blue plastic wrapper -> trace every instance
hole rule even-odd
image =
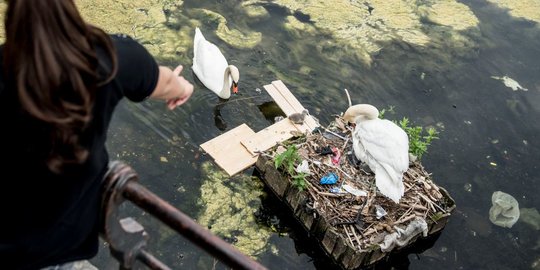
[[[339,177],[334,173],[329,173],[320,179],[320,184],[336,184],[339,179]]]

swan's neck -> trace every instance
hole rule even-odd
[[[354,122],[357,124],[370,120],[378,119],[378,111],[371,110],[371,108],[367,107],[368,108],[360,107],[355,111],[356,118],[355,116]]]
[[[230,97],[231,95],[231,90],[230,73],[230,68],[229,66],[225,69],[223,83],[223,87],[219,94],[219,96],[226,99]]]

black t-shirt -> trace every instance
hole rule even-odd
[[[0,154],[3,158],[0,163],[0,269],[33,269],[79,259],[87,259],[96,255],[98,248],[98,223],[101,194],[101,181],[106,172],[109,159],[105,145],[109,123],[115,107],[124,96],[135,102],[140,102],[150,95],[157,85],[159,70],[157,63],[144,47],[129,37],[112,35],[118,58],[118,73],[111,82],[97,89],[92,120],[81,139],[83,144],[89,151],[88,160],[67,175],[58,175],[49,171],[43,162],[43,157],[47,157],[50,146],[47,128],[37,121],[30,118],[21,109],[17,96],[17,92],[5,79],[0,64]],[[104,50],[98,47],[97,52],[103,70],[110,69],[110,60]],[[0,46],[0,63],[2,63],[3,48]]]

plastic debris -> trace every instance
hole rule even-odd
[[[307,160],[303,160],[296,168],[296,172],[300,173],[311,174],[310,167],[309,169],[309,164]]]
[[[321,155],[326,155],[333,154],[333,152],[330,146],[325,146],[323,147],[318,148],[314,151],[317,153]]]
[[[505,86],[510,88],[514,91],[520,90],[527,91],[528,91],[528,89],[521,86],[518,82],[511,78],[507,76],[500,77],[496,76],[491,76],[491,78],[503,81],[503,82]]]
[[[470,183],[466,183],[464,186],[465,191],[470,192],[472,191],[472,184]]]
[[[338,165],[340,161],[341,155],[341,154],[338,148],[336,147],[332,147],[332,151],[333,155],[331,159],[331,160],[334,165]]]
[[[533,208],[524,208],[520,209],[520,221],[525,223],[527,224],[537,231],[540,230],[540,214],[537,209]]]
[[[342,190],[340,187],[335,187],[333,189],[332,187],[329,191],[332,193],[339,194],[347,193],[343,191]]]
[[[499,191],[497,191],[492,194],[492,206],[489,211],[489,218],[492,223],[498,226],[510,228],[516,223],[519,218],[520,214],[519,205],[516,199],[512,196],[506,193]]]
[[[362,190],[357,189],[349,185],[345,184],[342,187],[343,189],[349,193],[350,193],[356,196],[367,196],[367,192]]]
[[[274,122],[278,122],[284,119],[284,117],[282,116],[277,116],[274,118]]]
[[[320,184],[336,184],[339,179],[339,177],[334,173],[331,172],[327,174],[320,179]]]
[[[387,215],[387,214],[386,210],[379,205],[375,205],[376,214],[376,218],[379,219],[380,219],[386,215]]]
[[[412,239],[421,232],[425,238],[428,233],[428,227],[426,222],[422,217],[417,217],[409,223],[405,229],[400,228],[395,225],[396,232],[389,234],[385,236],[383,241],[380,245],[381,251],[385,252],[389,252],[396,246],[402,247],[407,245],[411,239]]]
[[[353,152],[354,151],[348,151],[346,155],[347,159],[348,162],[354,167],[359,166],[361,163],[361,161],[357,158]]]
[[[334,140],[332,139],[339,138],[345,140],[344,134],[341,134],[337,133],[327,130],[325,130],[322,134],[323,137],[327,139]]]

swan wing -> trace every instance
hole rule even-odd
[[[402,181],[402,175],[396,175],[392,169],[388,170],[388,168],[384,168],[384,166],[376,166],[375,175],[376,185],[380,192],[385,196],[389,198],[396,203],[399,203],[400,198],[404,195],[404,185]]]
[[[355,131],[355,136],[353,136],[353,149],[356,157],[366,163],[375,174],[376,182],[377,187],[382,194],[397,203],[404,193],[404,186],[402,180],[402,173],[397,171],[389,164],[381,163],[377,160],[365,149],[363,144],[357,133],[362,131],[359,129]]]
[[[227,61],[224,56],[216,45],[206,40],[198,28],[196,30],[194,41],[194,52],[193,65],[192,67],[195,74],[205,86],[217,94],[223,89],[224,73],[228,65]]]
[[[369,166],[375,174],[376,182],[377,187],[382,194],[397,203],[404,193],[404,186],[402,180],[403,174],[407,169],[409,164],[408,153],[408,136],[403,130],[392,122],[388,120],[375,119],[359,123],[356,128],[353,140],[353,146],[355,151],[362,150],[359,154]],[[358,145],[355,146],[354,139],[356,140]]]
[[[403,173],[408,169],[409,163],[408,153],[409,145],[407,134],[398,126],[389,120],[383,119],[376,119],[359,123],[356,128],[355,133],[356,138],[362,145],[366,153],[379,163],[387,165],[397,172]]]

